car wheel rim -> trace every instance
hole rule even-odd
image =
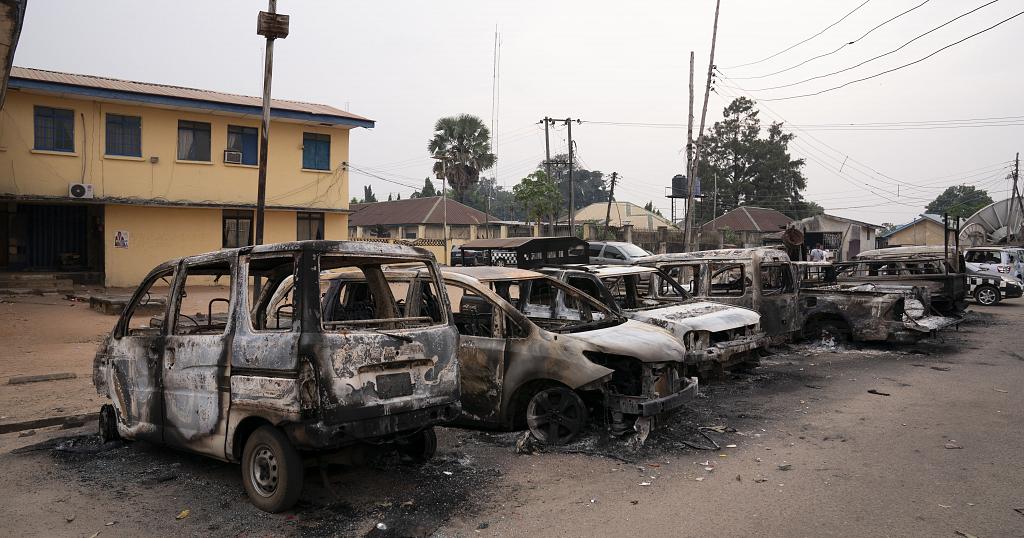
[[[547,444],[562,444],[572,439],[581,430],[584,414],[584,410],[579,404],[578,400],[569,393],[558,390],[548,390],[540,393],[535,397],[530,408],[527,419],[530,429],[539,440]]]
[[[993,303],[995,299],[994,294],[995,293],[991,290],[986,289],[979,292],[979,300],[984,304],[989,304]]]
[[[253,451],[250,463],[250,481],[255,491],[260,495],[264,497],[271,497],[276,491],[278,483],[278,464],[276,456],[269,446],[265,445],[261,445]]]

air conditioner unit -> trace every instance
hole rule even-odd
[[[75,199],[90,199],[94,198],[93,184],[77,183],[73,183],[69,185],[69,197]]]
[[[238,151],[230,150],[224,150],[224,162],[230,164],[242,164],[242,152]]]

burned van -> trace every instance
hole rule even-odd
[[[111,333],[100,346],[95,359],[93,380],[98,392],[112,401],[101,409],[100,430],[105,438],[141,439],[241,464],[243,484],[254,505],[271,513],[289,508],[298,499],[303,479],[303,454],[331,452],[365,442],[396,449],[408,459],[429,459],[437,445],[432,426],[455,418],[460,414],[457,350],[458,334],[437,265],[429,252],[411,247],[363,242],[305,241],[226,250],[169,261],[157,267],[142,282]],[[367,284],[362,299],[325,320],[321,308],[322,274],[337,270],[359,273]],[[410,310],[397,301],[382,267],[399,262],[417,267],[430,294],[430,308]],[[140,307],[161,297],[167,301],[164,313],[152,319]]]
[[[968,292],[968,281],[963,269],[963,263],[955,250],[942,247],[916,246],[878,249],[861,252],[852,261],[835,264],[837,283],[873,283],[879,285],[900,285],[915,286],[928,289],[932,306],[938,315],[959,316],[965,311]]]
[[[762,329],[769,338],[778,341],[785,341],[802,329],[803,321],[798,303],[799,282],[795,268],[786,252],[770,247],[726,249],[655,255],[640,259],[640,265],[661,269],[682,286],[690,295],[705,300],[748,308],[760,312]]]
[[[726,368],[743,363],[756,363],[759,351],[768,347],[768,341],[760,328],[761,315],[747,308],[695,299],[676,281],[659,269],[634,265],[568,265],[563,267],[546,268],[541,271],[575,287],[628,318],[644,322],[667,329],[686,346],[686,363],[689,370],[700,373],[719,373]]]

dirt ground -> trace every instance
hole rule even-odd
[[[0,434],[0,484],[7,494],[0,504],[0,519],[11,536],[132,536],[164,534],[235,536],[429,536],[625,536],[958,536],[1024,536],[1024,420],[1024,357],[1018,332],[1024,324],[1024,301],[1010,301],[992,308],[975,307],[975,320],[939,339],[913,346],[836,348],[820,345],[793,346],[763,361],[758,369],[701,387],[703,396],[640,447],[628,440],[608,439],[598,426],[577,444],[527,455],[514,452],[517,434],[441,429],[438,457],[428,465],[406,468],[384,458],[350,467],[310,465],[300,505],[288,513],[272,515],[253,509],[244,495],[237,466],[139,443],[101,447],[94,436],[95,422],[76,429],[47,428],[27,437]],[[78,379],[0,388],[0,422],[52,412],[94,411],[100,402],[88,381],[94,345],[115,320],[59,299],[33,298],[0,305],[0,383],[10,375],[71,371]],[[722,450],[696,450],[686,444],[708,445],[696,428],[703,426]]]

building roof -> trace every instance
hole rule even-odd
[[[603,223],[606,217],[609,217],[611,226],[620,226],[626,223],[632,224],[637,229],[649,229],[654,230],[662,226],[674,227],[669,219],[632,202],[624,201],[613,201],[610,208],[607,202],[595,202],[577,210],[575,217],[576,222],[596,222]]]
[[[895,227],[883,233],[879,234],[879,238],[886,238],[906,229],[914,226],[924,221],[931,221],[939,225],[943,224],[942,216],[935,214],[930,214],[926,213],[920,215],[918,218],[910,222]]]
[[[80,95],[96,98],[120,101],[130,101],[159,106],[231,112],[243,115],[260,115],[262,111],[262,98],[179,86],[131,81],[97,76],[67,73],[15,66],[11,68],[9,87],[50,93]],[[278,99],[272,99],[271,118],[372,128],[375,121],[328,105]]]
[[[350,208],[354,213],[350,215],[349,226],[443,224],[445,211],[441,196],[368,203],[352,204]],[[465,225],[493,223],[499,220],[480,211],[450,199],[447,202],[447,224],[452,225]]]
[[[748,206],[741,206],[704,224],[700,230],[708,230],[729,229],[735,231],[776,232],[792,223],[793,219],[778,211],[773,209]]]

